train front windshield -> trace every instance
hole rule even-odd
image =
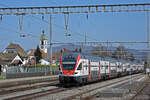
[[[76,58],[78,58],[74,55],[70,55],[72,54],[63,56],[62,63],[63,70],[74,70],[76,63]]]
[[[76,63],[74,62],[63,62],[63,70],[74,70],[75,66]]]

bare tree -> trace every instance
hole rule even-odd
[[[128,52],[125,48],[124,46],[118,46],[114,52],[112,54],[112,58],[121,59],[129,60],[128,59]]]
[[[96,47],[92,49],[92,54],[96,56],[104,57],[108,57],[108,50],[103,46],[96,46]]]

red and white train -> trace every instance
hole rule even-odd
[[[90,82],[95,81],[108,79],[122,76],[136,73],[143,72],[144,68],[144,65],[141,63],[137,63],[123,60],[119,60],[97,57],[83,55],[79,53],[67,53],[61,57],[59,75],[59,80],[61,84],[81,84]]]

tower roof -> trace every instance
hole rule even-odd
[[[41,35],[40,40],[47,40],[46,34],[44,32],[44,30],[43,30]]]

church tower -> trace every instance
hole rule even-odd
[[[45,34],[43,29],[40,39],[40,46],[39,44],[40,49],[44,51],[46,54],[47,52],[47,41],[46,34]]]

